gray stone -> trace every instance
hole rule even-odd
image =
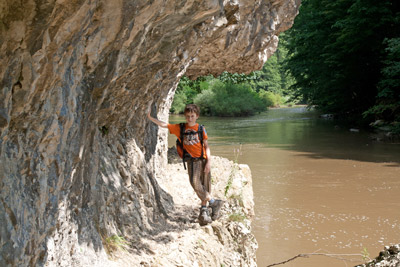
[[[160,188],[158,180],[167,162],[166,132],[151,124],[145,117],[149,103],[153,115],[165,120],[179,79],[185,73],[192,77],[205,74],[217,74],[225,70],[235,72],[249,72],[260,68],[277,47],[279,33],[289,28],[298,10],[300,0],[253,1],[248,0],[202,1],[139,1],[135,0],[95,1],[25,1],[3,0],[0,5],[0,78],[0,234],[0,266],[112,266],[104,249],[110,237],[121,236],[135,240],[138,248],[129,248],[139,254],[146,250],[145,238],[155,229],[165,223],[174,207],[171,195]]]

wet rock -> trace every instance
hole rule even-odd
[[[334,115],[332,114],[323,114],[319,116],[321,117],[319,118],[322,118],[328,120],[333,120],[334,119]]]
[[[376,121],[369,124],[370,126],[375,127],[383,125],[385,122],[382,120],[376,120]]]

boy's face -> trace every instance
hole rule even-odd
[[[192,126],[196,124],[196,121],[199,117],[196,113],[192,112],[187,112],[189,113],[185,113],[186,122],[187,122],[189,126]]]

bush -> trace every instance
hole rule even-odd
[[[204,91],[195,97],[194,103],[199,105],[203,114],[217,116],[245,116],[252,115],[257,112],[264,111],[265,109],[265,105],[259,95],[251,89],[249,85],[243,84],[233,84],[231,83],[225,84],[215,79],[210,85],[210,89]]]
[[[200,77],[196,80],[191,80],[185,76],[181,78],[176,90],[174,99],[170,109],[170,113],[177,114],[183,113],[185,105],[194,103],[194,98],[205,89],[206,91],[209,87],[209,83],[213,80],[212,76],[204,76]]]
[[[179,91],[175,93],[174,99],[170,109],[170,112],[174,114],[178,114],[183,113],[187,102],[187,97],[184,91]]]
[[[215,95],[213,91],[211,90],[204,90],[204,91],[196,96],[194,100],[194,103],[198,105],[203,115],[211,116],[212,115],[210,107],[215,105],[213,103],[213,102],[215,98]]]
[[[268,91],[260,91],[259,93],[259,97],[263,100],[264,104],[268,107],[277,107],[285,102],[285,99],[281,96],[272,92]]]

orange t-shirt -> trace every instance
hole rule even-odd
[[[183,146],[186,151],[194,158],[201,157],[201,153],[202,145],[199,138],[198,133],[191,135],[184,135]],[[168,128],[170,132],[170,133],[176,135],[180,140],[180,125],[178,124],[168,124]],[[197,132],[199,127],[198,123],[190,128],[187,123],[185,123],[185,133],[192,132]],[[204,127],[203,128],[203,140],[207,140],[208,138],[207,133]],[[203,155],[205,159],[206,157],[206,152],[204,146],[203,148]]]

